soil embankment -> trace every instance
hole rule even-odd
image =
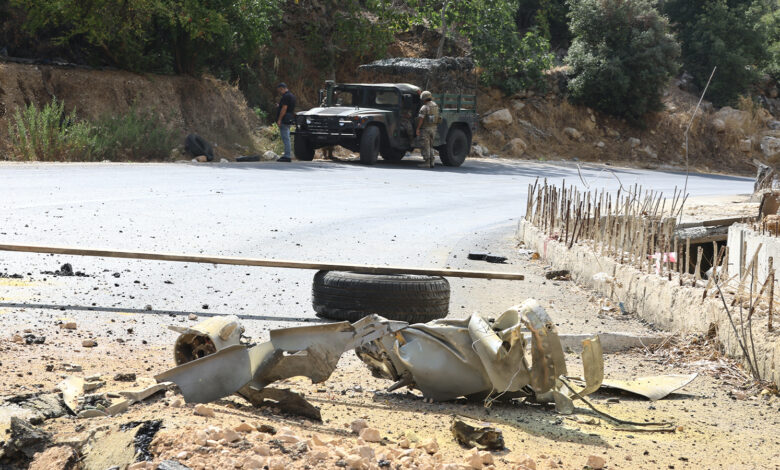
[[[183,137],[188,133],[194,132],[215,143],[220,157],[246,152],[246,148],[252,146],[252,132],[260,122],[247,105],[243,95],[237,88],[214,78],[197,78],[186,76],[170,76],[40,65],[26,65],[0,62],[0,160],[7,150],[9,124],[13,121],[14,111],[31,103],[41,107],[56,97],[69,111],[75,108],[80,118],[93,119],[124,113],[134,106],[140,110],[159,113],[162,121]]]

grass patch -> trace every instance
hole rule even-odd
[[[161,119],[150,112],[142,112],[133,107],[125,114],[102,117],[93,122],[78,119],[74,110],[68,114],[64,108],[64,103],[54,98],[51,102],[40,108],[33,104],[15,112],[12,123],[9,127],[12,160],[37,161],[153,160],[166,158],[176,142],[176,135],[164,125]]]

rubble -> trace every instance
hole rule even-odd
[[[468,448],[479,448],[485,450],[502,450],[505,446],[502,432],[494,427],[490,426],[476,426],[469,424],[463,420],[458,418],[454,419],[450,429],[457,442]]]

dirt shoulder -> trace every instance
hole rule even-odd
[[[230,397],[208,405],[214,412],[213,418],[196,415],[192,404],[181,405],[176,393],[160,394],[130,407],[128,411],[115,417],[83,419],[64,417],[47,420],[40,427],[54,436],[54,442],[79,442],[94,434],[93,441],[122,435],[119,426],[134,421],[162,420],[162,426],[150,448],[154,463],[169,458],[193,468],[330,468],[345,466],[376,468],[387,463],[392,468],[472,468],[463,466],[444,467],[445,463],[464,465],[481,458],[499,468],[514,468],[530,457],[538,468],[584,468],[590,456],[605,458],[607,468],[777,468],[780,400],[777,396],[744,387],[740,368],[724,360],[701,338],[687,338],[655,353],[639,350],[605,355],[605,376],[622,379],[649,375],[698,372],[700,377],[679,392],[655,403],[634,396],[597,393],[592,400],[597,407],[623,420],[674,422],[675,433],[620,432],[579,403],[573,416],[558,415],[552,406],[517,403],[494,404],[488,409],[478,402],[427,403],[418,392],[383,392],[391,383],[371,377],[366,367],[351,353],[345,354],[332,378],[321,384],[310,384],[308,379],[292,379],[273,385],[304,393],[310,402],[321,409],[322,424],[288,415],[276,407],[255,408],[241,398]],[[60,329],[55,323],[63,315],[56,311],[30,321],[30,334],[47,337],[44,345],[12,343],[10,335],[26,333],[16,324],[0,341],[5,378],[0,387],[0,395],[51,392],[66,375],[88,376],[100,374],[106,383],[98,392],[123,391],[134,384],[112,380],[116,373],[136,373],[139,387],[146,378],[172,367],[171,334],[139,339],[126,331],[141,319],[132,314],[108,313],[110,328],[82,321],[75,330]],[[652,328],[568,281],[547,281],[543,263],[517,250],[511,231],[489,235],[481,243],[468,238],[448,256],[462,260],[459,250],[481,248],[510,257],[510,265],[496,265],[497,269],[523,270],[527,278],[513,287],[467,283],[453,286],[453,315],[466,316],[473,309],[486,316],[496,316],[503,309],[530,297],[536,297],[558,323],[561,333],[615,331],[653,332]],[[456,444],[449,429],[454,416],[461,415],[491,424],[502,431],[508,449],[481,456]],[[381,442],[366,442],[351,432],[350,425],[360,418],[380,433]],[[566,354],[570,374],[578,376],[581,366],[577,354]],[[94,348],[84,348],[81,342],[91,336],[107,338]],[[244,423],[236,441],[231,442],[223,436]],[[81,365],[81,372],[64,372],[64,363]],[[274,427],[277,435],[255,431],[263,425]],[[262,339],[268,333],[251,330],[247,332]],[[105,450],[93,447],[92,459]],[[24,280],[0,279],[0,284]]]

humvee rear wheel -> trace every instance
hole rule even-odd
[[[384,160],[388,162],[397,162],[403,159],[406,153],[406,150],[397,149],[389,147],[380,150],[381,155]]]
[[[445,145],[439,148],[439,154],[443,164],[446,166],[452,166],[457,167],[462,165],[466,158],[470,150],[470,140],[464,131],[458,128],[452,128],[449,133]]]
[[[368,127],[363,131],[360,142],[360,162],[367,165],[372,165],[376,163],[379,151],[381,139],[380,135],[380,131],[378,127],[373,125]]]
[[[294,152],[296,159],[303,161],[312,161],[314,157],[315,150],[307,138],[301,135],[296,134],[294,140]]]

